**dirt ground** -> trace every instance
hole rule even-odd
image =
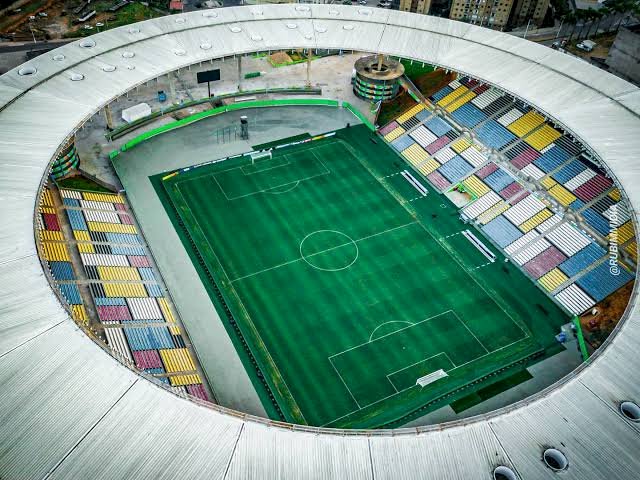
[[[596,315],[586,314],[580,317],[581,324],[585,338],[590,345],[597,349],[609,335],[618,323],[624,312],[628,304],[633,288],[634,282],[631,282],[593,307],[599,312]]]
[[[279,51],[281,52],[275,52],[270,55],[270,60],[273,65],[276,65],[288,63],[292,62],[292,58],[285,52],[283,51]]]
[[[616,34],[613,32],[609,34],[602,34],[596,37],[591,38],[597,45],[592,52],[586,52],[577,48],[576,46],[578,42],[574,41],[565,48],[573,54],[588,60],[589,58],[606,59],[609,51],[614,42]]]

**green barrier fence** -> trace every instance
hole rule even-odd
[[[219,107],[195,114],[167,125],[163,125],[143,133],[137,137],[124,144],[119,151],[112,151],[109,155],[111,159],[115,158],[120,152],[124,152],[149,139],[155,136],[190,124],[197,121],[213,116],[232,111],[244,109],[280,106],[322,106],[339,107],[339,102],[335,100],[325,99],[306,99],[282,99],[250,101]],[[345,101],[342,106],[347,109],[372,131],[375,130],[374,126],[354,107]]]
[[[375,131],[375,128],[373,124],[358,110],[349,103],[347,102],[343,102],[342,105],[345,109],[346,108],[360,120],[363,124],[367,126],[370,130]]]
[[[582,329],[580,321],[578,316],[573,316],[573,322],[576,328],[576,331],[578,342],[583,359],[584,362],[588,361],[589,356],[584,338]]]
[[[161,116],[181,110],[185,108],[207,103],[241,96],[254,95],[273,93],[298,95],[322,95],[321,88],[293,87],[288,88],[278,88],[251,90],[219,95],[215,97],[208,97],[181,103],[177,105],[172,105],[162,109],[142,118],[116,128],[104,135],[109,140],[113,140],[118,138],[141,126],[146,124]]]

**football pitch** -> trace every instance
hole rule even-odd
[[[482,235],[459,220],[456,208],[432,189],[424,197],[400,172],[411,169],[378,138],[361,125],[338,131],[335,136],[275,150],[272,157],[255,160],[242,157],[182,170],[162,178],[163,199],[204,282],[229,330],[237,335],[235,344],[256,384],[264,384],[285,420],[309,425],[354,428],[393,426],[477,390],[503,375],[557,351],[554,336],[568,317],[493,247],[489,247],[498,258],[492,264],[461,232],[471,229],[483,241]]]

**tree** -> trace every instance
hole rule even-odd
[[[611,12],[608,7],[604,6],[598,10],[598,16],[597,20],[598,20],[596,25],[595,34],[597,37],[600,26],[602,19],[609,16]]]
[[[596,19],[600,19],[603,15],[597,10],[589,8],[587,12],[588,12],[588,17],[590,21],[590,22],[585,39],[586,38],[588,39],[591,33],[591,30],[593,26]],[[596,35],[597,33],[597,27],[596,29]]]
[[[575,15],[579,23],[581,23],[579,32],[577,38],[579,40],[581,39],[584,28],[585,27],[588,14],[587,10],[579,9],[575,11]]]
[[[572,30],[570,35],[568,39],[568,43],[570,43],[575,32],[577,22],[577,18],[575,14],[571,12],[566,15],[564,22],[570,25],[572,25]]]

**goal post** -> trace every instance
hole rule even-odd
[[[256,162],[254,161],[265,158],[272,159],[272,151],[270,150],[262,150],[264,151],[251,152],[250,154],[252,166]]]

